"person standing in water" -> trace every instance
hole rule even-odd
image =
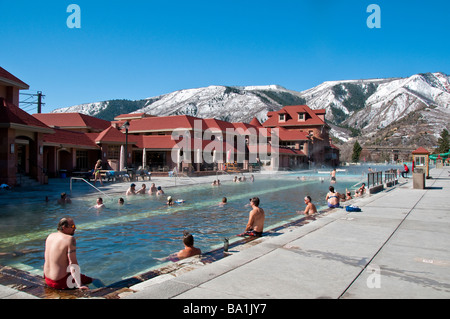
[[[331,171],[330,176],[331,174],[331,183],[335,183],[336,181],[336,168],[335,168]]]

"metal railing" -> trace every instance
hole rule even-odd
[[[111,198],[111,196],[110,196],[99,189],[93,185],[83,178],[77,177],[71,177],[70,180],[70,192],[72,196],[72,181],[75,180],[79,180],[83,181],[99,192],[103,194],[103,195],[108,197]]]
[[[390,170],[384,172],[384,180],[383,177],[383,172],[372,172],[368,173],[367,178],[367,188],[370,188],[376,186],[385,184],[389,182],[392,182],[398,179],[397,172],[396,170]]]
[[[368,173],[367,178],[367,187],[370,188],[374,186],[380,185],[383,184],[383,180],[382,175],[384,174],[380,171],[381,172],[372,172]]]
[[[397,170],[389,170],[384,172],[385,176],[384,182],[386,183],[391,182],[397,180]]]

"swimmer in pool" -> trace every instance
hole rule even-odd
[[[96,208],[98,210],[100,210],[107,207],[104,205],[103,200],[100,196],[98,199],[97,197],[96,205],[93,207]]]
[[[63,205],[72,203],[70,199],[65,192],[61,193],[60,198],[60,199],[57,200],[58,204]]]
[[[221,203],[220,201],[219,206],[223,206],[227,204],[227,198],[225,197],[223,197]]]
[[[129,195],[136,195],[136,192],[135,188],[137,186],[133,183],[132,183],[126,193],[127,197]]]
[[[310,196],[306,196],[304,199],[306,206],[305,210],[303,212],[304,215],[311,215],[317,213],[317,210],[315,205],[311,202],[311,198]]]
[[[144,184],[142,184],[141,190],[140,188],[137,192],[136,190],[136,194],[146,194],[147,190],[146,192],[146,185]]]
[[[148,194],[152,195],[157,193],[157,189],[155,185],[155,183],[152,183],[150,188],[148,192]]]
[[[156,195],[160,195],[164,194],[164,192],[161,187],[162,186],[158,186],[157,189]]]
[[[185,246],[185,248],[184,249],[179,251],[177,255],[178,259],[182,259],[201,254],[201,250],[198,248],[194,247],[194,237],[190,234],[188,232],[184,232],[183,237],[183,242]]]

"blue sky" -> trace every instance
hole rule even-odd
[[[215,85],[260,85],[277,84],[293,90],[302,91],[329,80],[362,79],[384,77],[405,77],[418,73],[440,71],[450,75],[450,46],[449,35],[450,1],[418,1],[345,0],[339,1],[286,0],[270,1],[261,0],[157,1],[76,0],[64,1],[12,1],[0,0],[0,36],[2,43],[0,54],[0,65],[30,85],[30,94],[40,90],[46,95],[44,113],[57,108],[112,99],[140,99],[168,93],[176,90]],[[68,28],[66,22],[70,14],[66,8],[71,4],[77,4],[81,10],[81,29]],[[381,28],[367,27],[367,18],[372,14],[366,10],[371,3],[380,6]]]

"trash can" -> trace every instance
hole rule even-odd
[[[425,174],[422,169],[418,169],[416,168],[413,173],[413,188],[416,189],[425,189]]]

